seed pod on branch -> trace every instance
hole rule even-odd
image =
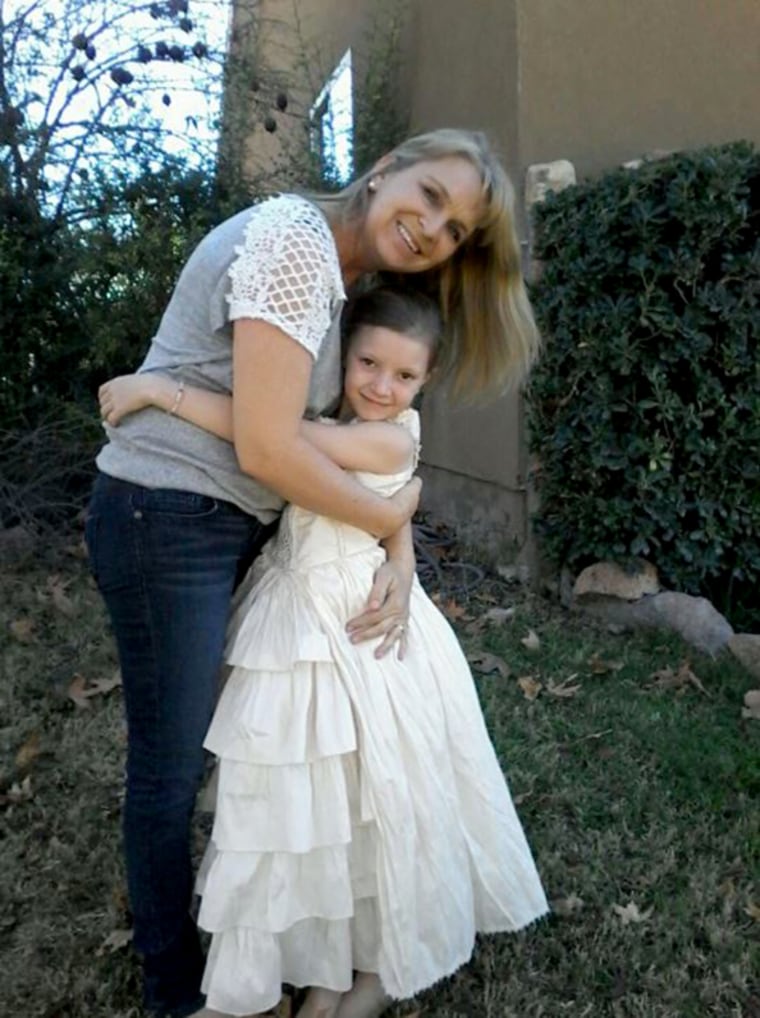
[[[120,67],[115,67],[110,71],[110,76],[116,85],[121,86],[125,86],[131,84],[134,80],[134,76],[126,68]]]

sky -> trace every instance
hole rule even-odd
[[[180,4],[180,0],[159,0],[158,4],[143,0],[0,0],[5,28],[4,43],[10,44],[14,17],[22,13],[27,23],[40,34],[18,33],[17,63],[9,68],[7,78],[12,89],[16,77],[19,97],[38,91],[39,97],[27,106],[28,122],[57,122],[71,123],[74,136],[114,92],[121,92],[112,109],[134,97],[141,109],[141,93],[147,106],[146,115],[152,115],[168,129],[166,148],[192,157],[200,142],[209,142],[215,134],[213,126],[218,119],[221,93],[221,63],[226,50],[231,0],[184,0],[175,19],[151,18],[150,6],[165,10],[168,3]],[[165,59],[142,64],[136,60],[138,40],[145,39],[152,54],[158,40],[181,45],[187,55],[184,62]],[[134,76],[134,82],[118,89],[107,73],[96,78],[94,71],[103,61],[117,63]],[[191,47],[202,42],[214,57],[202,60],[192,55]],[[92,54],[76,47],[78,35],[93,47]],[[140,89],[141,81],[151,80],[151,90]],[[186,19],[187,31],[183,31],[181,18]],[[81,80],[74,77],[74,72],[82,74]]]

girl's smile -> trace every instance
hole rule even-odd
[[[428,377],[431,352],[427,340],[378,326],[362,326],[351,343],[346,357],[343,412],[366,421],[388,420],[409,408]]]

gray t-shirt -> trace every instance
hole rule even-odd
[[[282,195],[267,200],[225,221],[202,240],[184,267],[140,372],[156,371],[215,392],[232,392],[232,321],[241,318],[259,319],[279,327],[309,350],[314,359],[306,413],[316,416],[336,401],[340,391],[340,354],[339,315],[345,297],[337,252],[327,221],[316,205],[296,195]],[[105,427],[109,440],[97,458],[98,467],[109,475],[148,487],[188,490],[230,501],[268,524],[283,508],[283,500],[240,470],[232,445],[166,412],[148,408],[126,417],[117,428]]]

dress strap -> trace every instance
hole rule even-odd
[[[418,465],[421,451],[421,429],[419,413],[414,408],[409,408],[393,418],[394,422],[399,424],[405,428],[411,435],[414,441],[414,445],[413,468],[416,469]]]

